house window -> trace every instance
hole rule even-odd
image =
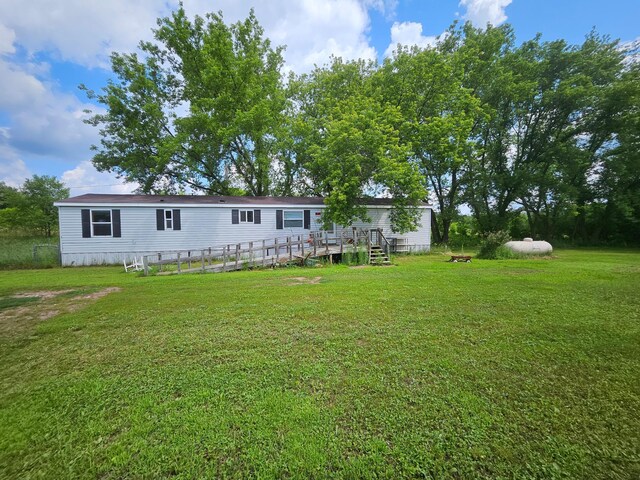
[[[303,211],[283,211],[284,228],[303,228]]]
[[[165,217],[165,227],[168,231],[173,229],[173,223],[172,210],[166,210],[164,211]]]
[[[240,223],[254,223],[254,211],[252,210],[240,210]]]
[[[112,223],[111,210],[91,210],[91,218],[92,236],[112,236]]]

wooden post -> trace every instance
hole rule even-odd
[[[325,251],[327,255],[329,252],[329,245],[328,240],[329,240],[328,236],[328,232],[325,231],[324,233],[325,239]]]
[[[344,236],[340,235],[340,254],[342,257],[343,253],[343,237]]]
[[[300,243],[301,256],[304,258],[305,252],[304,248],[305,246],[305,240],[304,235],[299,235]]]
[[[240,254],[241,244],[236,244],[235,261],[235,269],[238,270],[239,268],[239,258]]]
[[[317,256],[317,242],[316,233],[314,233],[313,236],[312,240],[313,242],[313,255],[314,257]]]
[[[161,262],[162,260],[162,256],[159,252],[158,254],[158,261]],[[160,272],[162,272],[163,268],[162,262],[161,264],[160,262],[159,267]]]
[[[279,260],[279,249],[278,238],[276,237],[274,241],[275,247],[275,259],[278,260]]]
[[[227,257],[227,250],[229,246],[227,245],[225,246],[223,246],[223,272],[226,271]]]
[[[205,252],[204,248],[201,252],[201,268],[204,273],[205,270]]]
[[[145,256],[143,256],[143,261],[144,275],[147,276],[148,276],[149,272],[148,258],[145,254]]]
[[[181,255],[179,251],[177,254],[177,269],[178,273],[181,273]]]
[[[268,248],[265,252],[265,240],[262,240],[262,266],[264,269],[265,265],[266,257],[268,254]]]
[[[289,255],[289,261],[292,261],[293,257],[292,246],[291,238],[289,235],[287,238],[287,247]]]
[[[249,242],[249,264],[251,268],[255,268],[254,253],[253,246],[253,242]]]
[[[357,234],[356,227],[352,227],[353,246],[354,253],[357,253]]]

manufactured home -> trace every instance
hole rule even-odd
[[[62,266],[81,265],[113,264],[131,260],[135,256],[147,255],[160,251],[198,249],[265,239],[287,235],[307,235],[321,229],[321,216],[325,206],[321,197],[248,197],[226,196],[86,194],[55,202],[59,212],[60,250]],[[393,233],[390,217],[391,199],[369,199],[366,204],[371,223],[357,222],[347,227],[333,225],[333,234],[354,228],[380,228],[399,251],[428,251],[430,246],[431,207],[425,204],[419,207],[421,212],[419,224],[416,231],[399,234]]]

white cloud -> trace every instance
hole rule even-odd
[[[140,40],[149,40],[152,36],[151,29],[156,27],[156,19],[169,14],[171,10],[177,8],[178,1],[158,2],[154,0],[111,0],[107,2],[80,0],[66,0],[62,2],[50,0],[6,0],[0,3],[0,15],[7,31],[15,32],[15,43],[22,45],[29,52],[48,52],[61,59],[90,67],[108,67],[108,55],[113,51],[134,51]],[[368,9],[375,9],[392,16],[396,6],[396,0],[302,0],[294,2],[287,0],[273,0],[255,4],[256,16],[275,45],[287,44],[286,59],[289,68],[298,71],[308,71],[317,63],[324,63],[333,55],[345,58],[376,58],[375,49],[370,46],[367,36],[369,21]],[[213,3],[209,0],[185,0],[184,5],[189,16],[222,10],[226,21],[234,22],[247,17],[252,1],[223,0]],[[0,30],[0,49],[8,42]]]
[[[15,150],[8,145],[9,133],[6,128],[0,128],[0,181],[14,187],[18,187],[22,185],[25,179],[29,178],[31,174],[25,163],[20,157]]]
[[[117,178],[115,174],[97,171],[90,161],[83,161],[73,169],[65,171],[61,177],[61,179],[66,186],[70,188],[72,196],[79,195],[86,193],[131,193],[139,186],[134,183],[126,183],[122,180]]]
[[[505,8],[512,3],[512,0],[460,0],[459,5],[467,8],[464,18],[470,21],[477,26],[484,27],[488,23],[495,25],[499,25],[508,19],[505,13]]]
[[[423,27],[421,23],[413,22],[394,22],[391,28],[391,41],[385,52],[385,57],[390,57],[399,44],[403,46],[417,46],[421,48],[431,47],[435,45],[437,41],[437,36],[426,36],[422,35]]]
[[[63,60],[91,67],[108,65],[108,54],[113,50],[132,50],[143,37],[147,38],[151,35],[150,28],[155,26],[155,21],[163,4],[154,0],[120,0],[98,1],[76,0],[35,0],[26,2],[22,0],[4,0],[0,5],[0,17],[5,25],[16,33],[16,42],[26,48],[29,53],[42,52],[52,52]]]
[[[635,64],[640,63],[640,37],[637,37],[635,40],[627,41],[620,43],[619,48],[624,52],[626,56],[623,62],[627,65]]]
[[[15,32],[2,24],[0,24],[0,55],[6,54],[10,54],[15,53],[15,48],[13,44],[15,40]]]
[[[58,91],[51,83],[39,79],[32,71],[47,71],[46,67],[29,64],[19,65],[13,62],[0,58],[0,110],[8,116],[10,124],[3,127],[8,130],[8,143],[20,152],[41,155],[57,156],[72,161],[78,161],[82,158],[86,158],[90,145],[98,140],[96,129],[82,122],[86,115],[83,110],[94,106],[82,102],[74,95]]]
[[[5,183],[10,186],[14,187],[18,187],[22,185],[26,179],[30,178],[31,174],[24,161],[18,158],[16,159],[9,158],[7,157],[15,153],[4,146],[0,146],[0,157],[3,157],[3,161],[0,164],[0,181]]]

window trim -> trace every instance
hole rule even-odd
[[[172,209],[164,209],[164,230],[174,230],[173,227],[174,224],[173,211]],[[170,218],[166,217],[168,212],[170,214]],[[169,225],[169,221],[170,223],[171,221],[170,226]]]
[[[291,229],[296,228],[304,229],[304,210],[283,210],[283,229],[287,229],[287,228]],[[287,220],[286,217],[288,213],[299,213],[300,215],[300,219],[291,220],[291,219]],[[299,221],[301,225],[297,226],[287,226],[286,222],[288,221]]]
[[[239,219],[239,224],[254,224],[255,220],[254,209],[239,209],[238,217]],[[251,220],[249,220],[249,215],[251,216]],[[244,221],[243,218],[243,213],[244,215]]]
[[[97,208],[95,209],[90,209],[90,222],[91,228],[90,232],[91,234],[91,238],[97,237],[108,238],[113,238],[113,209]],[[109,211],[109,222],[94,222],[93,217],[93,211],[98,212],[102,212]],[[110,225],[110,235],[104,235],[96,234],[94,228],[94,224],[103,225]]]

